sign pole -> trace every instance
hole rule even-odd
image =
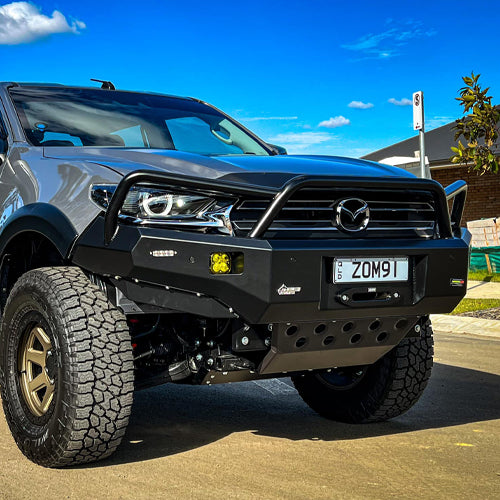
[[[426,178],[425,153],[425,144],[424,135],[425,131],[424,116],[424,111],[423,92],[419,91],[413,94],[413,122],[414,130],[419,130],[419,140],[420,158],[420,162],[421,178]]]
[[[421,128],[419,132],[420,154],[420,162],[421,176],[422,178],[426,178],[425,154],[425,148],[424,131],[424,127]]]

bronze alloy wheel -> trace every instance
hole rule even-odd
[[[53,370],[54,365],[53,360],[52,345],[50,339],[45,331],[40,325],[36,325],[26,333],[19,352],[19,380],[22,392],[25,402],[29,409],[35,416],[40,417],[44,416],[47,412],[50,406],[54,396],[55,384]]]

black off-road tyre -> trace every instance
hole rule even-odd
[[[80,269],[75,267],[39,268],[25,273],[14,286],[7,301],[0,330],[0,381],[2,402],[8,424],[19,448],[33,462],[46,467],[64,467],[101,460],[111,455],[119,445],[126,430],[133,400],[134,372],[131,342],[125,316],[110,303],[104,293],[88,279]],[[29,390],[39,383],[28,384],[27,372],[33,378],[43,371],[47,374],[45,385],[37,393]],[[27,336],[31,335],[30,345],[25,344]],[[44,397],[50,389],[50,397]],[[26,363],[25,359],[36,359]]]
[[[374,364],[367,367],[340,368],[322,373],[309,373],[292,377],[293,382],[303,400],[314,410],[322,416],[333,420],[350,423],[364,423],[384,421],[399,416],[411,408],[419,399],[425,388],[430,377],[433,363],[433,341],[431,324],[428,319],[421,323],[420,337],[406,338],[397,346]]]

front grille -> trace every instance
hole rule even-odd
[[[291,197],[275,218],[264,237],[269,238],[350,238],[354,237],[373,238],[395,237],[400,238],[420,237],[431,238],[436,234],[436,216],[434,202],[431,193],[425,191],[393,190],[370,190],[303,188]],[[367,202],[370,210],[370,221],[365,231],[358,233],[344,233],[335,226],[335,209],[338,203],[347,198],[359,198]],[[231,221],[237,234],[246,236],[268,206],[271,200],[257,199],[239,201],[231,213]]]

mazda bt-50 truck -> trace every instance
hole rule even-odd
[[[355,423],[376,422],[399,416],[417,402],[429,379],[434,356],[429,313],[450,313],[466,292],[470,234],[460,226],[467,187],[461,180],[445,188],[433,180],[417,178],[402,169],[360,160],[327,156],[287,155],[285,149],[267,143],[218,109],[197,99],[117,90],[107,81],[101,89],[13,82],[0,84],[0,387],[6,419],[19,448],[33,462],[54,468],[107,458],[118,446],[126,430],[135,390],[163,383],[210,385],[289,376],[304,401],[319,414],[331,420]]]

